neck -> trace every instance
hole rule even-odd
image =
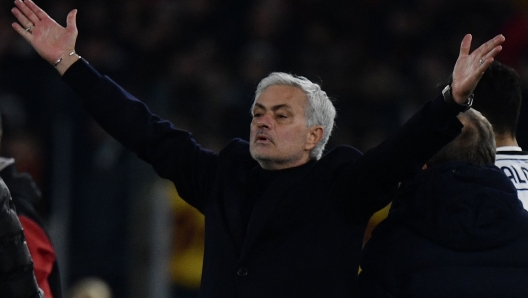
[[[266,160],[257,160],[261,167],[265,170],[281,170],[298,167],[307,164],[310,160],[310,158],[306,158],[308,159],[303,159],[296,162],[281,162]]]
[[[515,137],[500,135],[496,135],[495,137],[496,143],[496,147],[509,146],[517,146],[518,148],[518,144],[517,141]]]

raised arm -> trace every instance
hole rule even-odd
[[[68,14],[66,28],[62,27],[30,0],[15,0],[16,7],[11,10],[19,21],[11,26],[34,47],[40,56],[57,68],[63,79],[77,94],[82,101],[84,109],[113,137],[143,160],[151,164],[159,175],[174,182],[182,198],[203,212],[208,192],[214,178],[218,158],[217,154],[198,145],[189,132],[177,129],[168,121],[161,119],[150,111],[146,105],[109,78],[100,74],[85,61],[77,61],[80,57],[74,52],[77,37],[76,16],[77,11],[73,10]]]
[[[462,41],[458,58],[453,71],[453,81],[451,85],[453,98],[458,104],[464,104],[477,85],[478,82],[490,64],[494,61],[494,57],[502,50],[502,44],[505,40],[504,35],[498,35],[485,43],[470,53],[472,37],[470,34],[466,34]]]
[[[370,187],[358,187],[346,191],[355,193],[357,198],[364,198],[362,205],[365,214],[369,215],[387,205],[392,198],[392,192],[396,190],[399,182],[404,181],[415,175],[430,158],[460,133],[462,125],[455,116],[466,108],[464,104],[487,68],[502,49],[501,45],[505,39],[503,35],[498,35],[470,53],[471,35],[467,34],[464,38],[461,45],[460,52],[453,71],[452,95],[454,103],[447,104],[441,94],[429,102],[400,128],[395,135],[388,138],[378,146],[370,150],[356,163],[357,170],[362,175],[356,175],[357,179],[353,185],[370,185]]]
[[[75,53],[75,46],[78,33],[76,25],[76,18],[77,10],[72,10],[67,17],[67,24],[66,28],[63,27],[54,20],[31,0],[15,0],[15,6],[12,11],[18,21],[13,23],[12,26],[37,52],[40,56],[56,68],[61,75],[76,61],[81,57]]]

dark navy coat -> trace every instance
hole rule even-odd
[[[441,96],[427,104],[398,134],[362,157],[360,152],[350,146],[339,146],[326,154],[303,175],[273,182],[265,191],[254,208],[247,226],[243,223],[241,211],[250,191],[248,181],[251,174],[259,165],[250,155],[248,142],[236,138],[217,154],[200,147],[188,132],[179,130],[150,112],[147,107],[108,78],[100,75],[82,60],[73,65],[62,78],[82,97],[85,108],[105,130],[144,160],[151,164],[160,176],[173,181],[181,197],[205,215],[205,252],[201,288],[201,297],[245,297],[249,298],[290,297],[353,297],[357,288],[357,273],[364,230],[371,214],[386,205],[400,181],[416,173],[424,162],[458,134],[462,126],[455,116],[458,112],[451,109],[443,100]]]

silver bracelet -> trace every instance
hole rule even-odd
[[[63,57],[61,57],[54,63],[54,67],[57,68],[58,64],[63,60]],[[79,59],[81,59],[81,56],[79,55],[74,51],[73,51],[69,53],[69,56],[75,55],[74,54],[78,56]]]

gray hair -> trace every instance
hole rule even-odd
[[[464,161],[473,163],[481,166],[495,163],[495,149],[496,143],[492,126],[486,118],[479,112],[470,108],[467,112],[461,113],[457,116],[464,126],[460,135],[448,144],[431,159],[426,165],[433,166],[441,163],[453,161]]]
[[[307,127],[318,126],[323,126],[323,136],[319,143],[311,150],[310,157],[317,160],[320,159],[334,127],[334,121],[336,114],[335,108],[331,100],[318,84],[312,82],[306,78],[301,76],[296,76],[286,73],[278,72],[274,72],[263,79],[259,83],[256,90],[255,97],[252,107],[253,111],[257,99],[266,88],[273,85],[286,85],[300,88],[306,95],[308,103],[305,113]]]

